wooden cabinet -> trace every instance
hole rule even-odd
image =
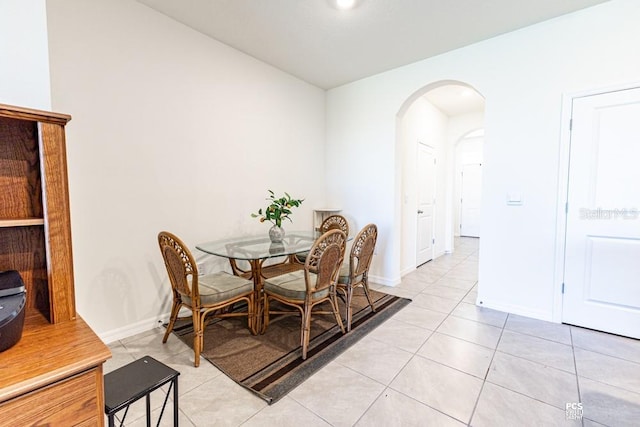
[[[18,344],[0,354],[0,425],[102,425],[104,407],[102,365],[110,355],[109,350],[81,318],[76,315],[73,273],[64,127],[71,117],[67,115],[9,106],[0,104],[0,270],[17,270],[23,278],[27,292],[27,314],[22,337]]]

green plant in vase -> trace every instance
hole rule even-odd
[[[269,190],[268,191],[270,195],[266,200],[270,202],[268,206],[264,209],[259,209],[257,213],[252,213],[251,216],[255,218],[259,218],[260,222],[270,221],[273,225],[269,231],[269,235],[273,243],[278,243],[282,242],[285,233],[282,227],[282,222],[285,218],[292,222],[290,216],[292,213],[291,209],[295,207],[299,207],[305,199],[293,199],[286,191],[282,197],[276,197],[273,191]]]

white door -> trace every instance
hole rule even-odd
[[[481,164],[470,164],[463,165],[461,183],[461,202],[460,225],[460,235],[468,237],[480,237],[480,218],[482,177],[482,168]]]
[[[640,208],[640,88],[578,98],[573,101],[570,152],[563,306],[562,318],[563,322],[640,339],[640,217],[638,213]]]
[[[434,152],[432,148],[426,145],[418,143],[417,186],[418,203],[417,216],[417,251],[416,260],[418,266],[433,259],[434,237],[434,213],[435,191],[436,168]]]

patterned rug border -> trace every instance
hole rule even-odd
[[[263,399],[269,404],[273,404],[362,338],[387,320],[412,301],[408,299],[377,291],[383,295],[376,303],[376,313],[371,312],[367,306],[353,315],[352,330],[342,336],[337,325],[311,340],[306,361],[301,359],[301,348],[299,347],[291,351],[261,370],[252,374],[248,378],[238,379],[233,377],[214,361],[203,355],[205,359],[234,381]],[[191,347],[192,343],[185,340],[183,336],[193,331],[190,323],[173,329],[173,333],[184,342]]]

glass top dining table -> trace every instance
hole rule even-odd
[[[240,236],[197,244],[196,248],[206,253],[231,259],[242,260],[248,260],[265,259],[269,258],[292,255],[310,250],[319,235],[317,231],[291,231],[286,233],[282,243],[272,243],[267,233]]]
[[[255,318],[249,320],[249,327],[253,334],[264,333],[264,324],[262,320],[263,306],[262,288],[264,281],[269,278],[304,269],[304,264],[294,256],[310,250],[319,235],[317,231],[291,231],[286,233],[282,243],[272,243],[267,233],[240,236],[197,244],[197,249],[208,254],[228,258],[234,275],[252,280],[254,284],[254,308]],[[285,257],[284,261],[278,261],[268,265],[264,265],[265,261],[277,257]],[[246,270],[237,265],[239,260],[248,262],[250,269]]]

